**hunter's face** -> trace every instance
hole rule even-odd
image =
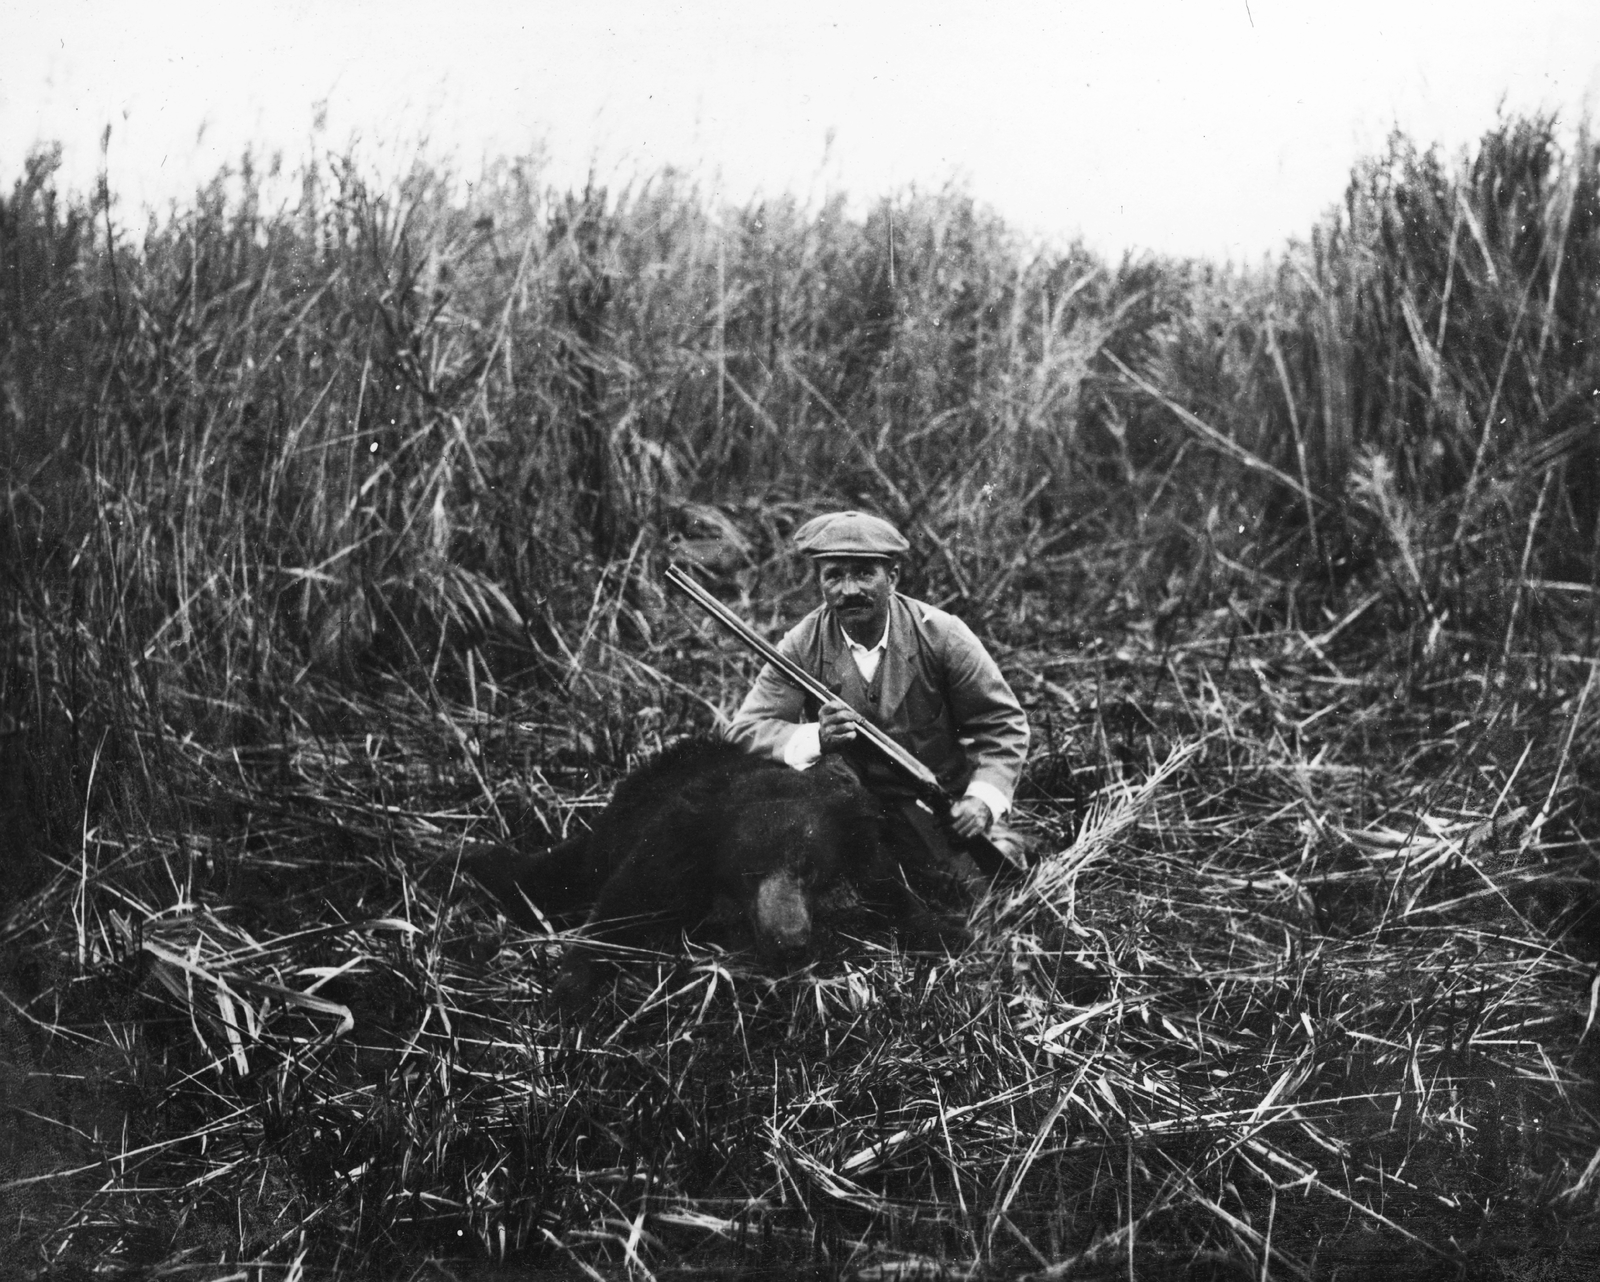
[[[899,567],[884,559],[851,557],[823,557],[816,560],[818,581],[826,605],[833,610],[847,632],[859,643],[872,646],[880,639],[887,621],[889,604],[898,584]]]

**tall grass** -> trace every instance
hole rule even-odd
[[[539,1257],[605,1272],[791,1264],[853,1274],[1314,1275],[1392,1258],[1415,1270],[1476,1268],[1539,1222],[1575,1234],[1595,1216],[1592,961],[1595,711],[1597,151],[1538,120],[1505,122],[1456,163],[1396,141],[1355,173],[1343,207],[1261,272],[1029,246],[958,190],[906,193],[855,218],[842,202],[718,207],[677,174],[626,191],[550,191],[532,163],[505,164],[472,188],[426,164],[379,192],[352,158],[308,166],[293,204],[271,209],[249,161],[135,235],[113,201],[59,196],[42,152],[0,207],[0,826],[19,853],[4,863],[0,1032],[21,1139],[0,1196],[38,1266],[392,1272],[429,1254]],[[904,956],[838,906],[834,941],[810,971],[774,978],[712,948],[646,962],[580,1027],[548,1003],[552,939],[511,931],[453,873],[464,840],[543,842],[573,829],[641,755],[730,711],[752,673],[744,659],[668,607],[654,574],[667,555],[692,561],[764,629],[810,605],[784,539],[800,519],[840,503],[882,510],[913,536],[912,588],[984,628],[1038,729],[1025,790],[1048,856],[1026,885],[975,910],[973,948],[949,959]]]

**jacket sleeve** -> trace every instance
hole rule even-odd
[[[780,677],[771,664],[763,666],[755,682],[725,731],[726,738],[746,751],[782,762],[785,748],[805,716],[803,694]],[[796,643],[797,628],[785,635],[777,649],[786,657],[800,664],[799,648]]]
[[[949,708],[958,736],[971,741],[966,753],[973,767],[973,780],[996,788],[1010,803],[1028,752],[1029,732],[1026,716],[995,661],[965,623],[951,615],[944,647],[946,686]]]

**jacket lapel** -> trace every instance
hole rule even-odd
[[[871,715],[874,711],[865,685],[844,641],[841,626],[829,611],[824,617],[822,634],[823,648],[822,676],[825,683],[847,703],[858,711]]]
[[[891,600],[886,652],[881,659],[878,680],[880,690],[876,713],[879,720],[886,725],[894,722],[912,682],[912,658],[917,650],[915,627],[910,608],[897,593]]]

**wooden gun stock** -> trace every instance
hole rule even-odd
[[[770,664],[781,677],[822,705],[838,698],[822,682],[780,653],[680,567],[675,565],[667,568],[665,579],[730,631],[746,648]],[[930,769],[877,726],[864,719],[856,725],[859,738],[905,781],[941,820],[948,824],[955,800]],[[984,835],[960,840],[983,872],[990,876],[1013,875],[1022,870]]]

